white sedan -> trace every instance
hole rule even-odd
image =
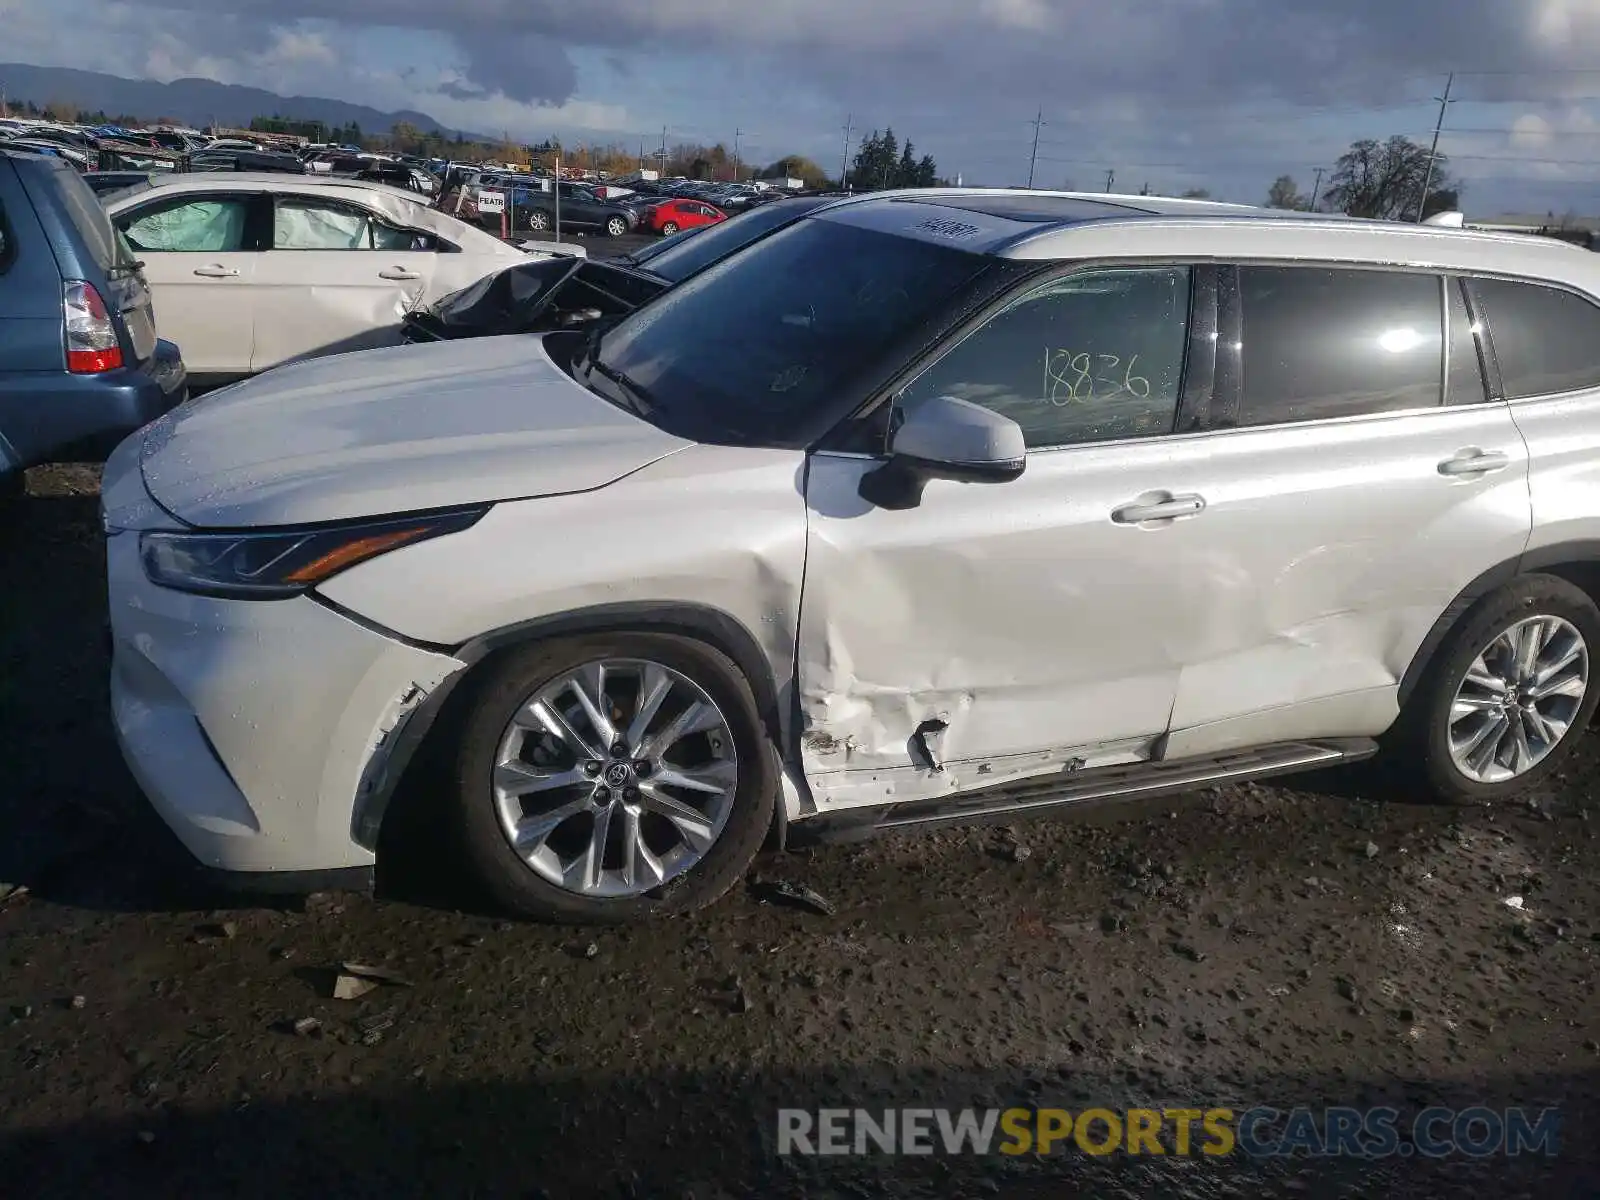
[[[223,172],[179,174],[106,199],[112,220],[145,265],[145,275],[153,287],[161,334],[180,345],[192,377],[203,382],[247,376],[291,360],[397,343],[403,314],[528,258],[529,253],[426,205],[413,193],[380,184],[315,176]]]

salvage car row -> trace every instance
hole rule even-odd
[[[1600,642],[1600,277],[1589,254],[1537,239],[1146,197],[937,189],[773,204],[611,262],[525,255],[404,316],[404,346],[310,356],[177,408],[118,445],[104,472],[115,727],[132,773],[197,861],[266,891],[370,880],[391,799],[413,770],[443,769],[435,817],[502,905],[528,916],[608,923],[709,904],[743,875],[760,846],[999,817],[1305,770],[1384,753],[1442,800],[1471,803],[1516,797],[1557,771],[1596,711],[1593,659]],[[66,374],[115,348],[152,359],[155,330],[124,333],[111,311],[150,314],[131,281],[115,302],[66,314]],[[398,231],[444,237],[378,208],[374,217],[285,221],[294,239],[331,226],[382,265]],[[160,187],[112,202],[103,279],[141,280],[139,205]],[[277,193],[193,225],[277,239]]]

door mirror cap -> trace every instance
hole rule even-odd
[[[982,406],[952,396],[936,396],[911,409],[891,438],[890,455],[886,463],[862,477],[859,491],[863,498],[880,507],[895,509],[916,507],[928,479],[938,478],[977,483],[999,483],[1017,479],[1026,469],[1026,447],[1023,432],[1016,422]]]

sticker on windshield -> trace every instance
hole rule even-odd
[[[954,240],[970,239],[980,234],[980,228],[974,225],[954,220],[931,218],[913,225],[913,230],[926,232],[938,237]]]
[[[775,393],[787,392],[800,385],[808,373],[808,368],[801,364],[795,364],[778,373],[773,379],[769,389]]]

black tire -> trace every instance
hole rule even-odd
[[[1585,732],[1600,700],[1594,672],[1600,664],[1600,610],[1583,590],[1556,576],[1534,574],[1523,577],[1484,598],[1467,611],[1436,652],[1385,744],[1391,755],[1416,771],[1440,801],[1456,804],[1483,804],[1525,795],[1567,759]],[[1470,666],[1498,634],[1525,620],[1540,616],[1560,617],[1575,627],[1586,645],[1590,669],[1588,687],[1566,732],[1541,761],[1520,775],[1500,782],[1486,783],[1469,778],[1453,762],[1450,749],[1450,713],[1456,694]]]
[[[0,473],[0,508],[18,502],[26,493],[26,472],[22,470],[7,470]]]
[[[745,875],[772,826],[778,789],[775,762],[749,683],[729,658],[702,642],[670,635],[611,633],[536,643],[513,651],[480,681],[464,721],[454,775],[454,807],[467,861],[494,899],[508,910],[531,919],[580,924],[624,924],[652,916],[693,911],[719,899]],[[649,659],[680,672],[700,686],[721,709],[734,741],[739,766],[731,812],[717,841],[693,867],[653,891],[637,897],[599,900],[564,890],[542,878],[513,852],[496,815],[490,784],[500,742],[513,713],[533,692],[572,668],[603,658]]]
[[[663,224],[660,231],[663,237],[670,237],[675,235],[679,232],[679,228],[675,222],[670,221]]]
[[[606,222],[605,229],[608,235],[614,238],[623,236],[628,232],[629,226],[627,219],[620,215],[612,215]]]
[[[550,215],[542,210],[534,209],[528,215],[527,223],[530,230],[537,232],[546,232],[550,230],[552,224]]]

